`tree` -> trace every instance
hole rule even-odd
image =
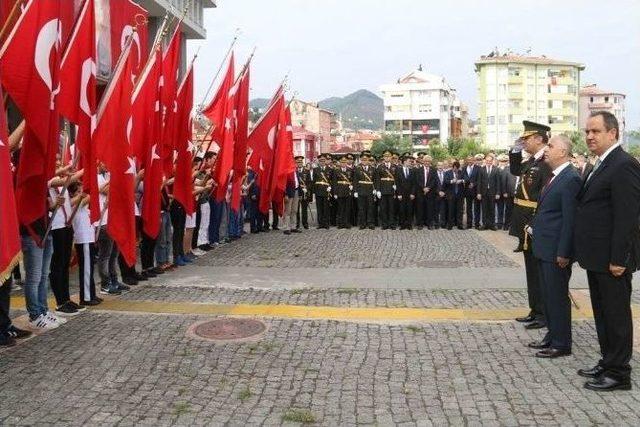
[[[384,133],[381,140],[374,141],[371,148],[371,153],[378,158],[386,150],[396,151],[401,154],[405,152],[413,152],[413,146],[410,137],[397,134]]]
[[[469,156],[473,156],[479,153],[486,151],[481,145],[480,143],[473,139],[467,138],[449,138],[447,141],[447,146],[450,156],[459,159],[465,158]]]
[[[451,156],[447,148],[447,147],[441,145],[439,140],[435,139],[430,142],[428,148],[429,155],[433,158],[434,161],[441,161],[447,159]]]
[[[588,155],[589,151],[586,142],[585,138],[584,133],[578,131],[574,131],[568,135],[572,142],[573,146],[573,152],[579,154],[584,154]]]

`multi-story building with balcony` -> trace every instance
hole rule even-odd
[[[460,112],[460,102],[455,91],[443,77],[423,72],[421,67],[399,79],[396,83],[382,85],[379,89],[383,96],[385,131],[398,133],[411,138],[414,146],[425,146],[432,140],[437,139],[444,143],[456,133],[461,133],[461,127],[458,123],[461,117]]]
[[[318,147],[321,152],[329,152],[332,141],[332,131],[336,123],[335,116],[337,115],[332,111],[320,108],[317,103],[306,102],[298,99],[291,100],[290,106],[292,125],[301,127],[310,132],[317,134],[317,139]]]
[[[591,113],[595,111],[606,111],[615,115],[618,121],[620,134],[619,141],[624,142],[625,128],[625,94],[618,92],[600,89],[594,84],[582,87],[579,92],[580,98],[579,97],[580,118],[579,123],[580,129],[584,129],[588,118]]]
[[[488,147],[502,149],[507,148],[522,132],[522,120],[529,120],[550,125],[552,134],[567,133],[579,130],[579,100],[580,72],[585,68],[583,64],[548,58],[544,56],[536,57],[513,55],[500,55],[493,51],[490,55],[482,57],[474,64],[478,79],[478,123],[482,142]]]

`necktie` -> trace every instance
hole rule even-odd
[[[599,157],[596,161],[592,170],[587,178],[586,182],[588,182],[592,177],[601,164],[602,163]]]
[[[488,169],[488,175],[492,174],[491,173],[491,166],[489,166]]]
[[[428,169],[426,166],[424,169],[424,186],[426,187],[428,180]]]
[[[406,167],[404,168],[405,178],[409,177],[408,176],[408,168]]]

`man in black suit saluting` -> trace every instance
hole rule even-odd
[[[632,317],[630,305],[632,273],[640,267],[640,164],[620,147],[618,122],[613,114],[606,112],[593,112],[586,123],[586,139],[589,150],[598,157],[591,172],[586,178],[578,195],[574,234],[576,260],[587,272],[591,300],[602,358],[596,366],[590,369],[579,369],[578,375],[593,378],[585,384],[585,388],[598,391],[631,390],[630,374],[631,368],[629,363],[632,355]]]
[[[535,357],[554,358],[571,354],[571,305],[569,297],[569,282],[571,275],[571,259],[573,255],[573,233],[576,204],[576,196],[581,189],[582,181],[571,164],[572,142],[566,135],[557,135],[550,139],[544,154],[544,161],[552,169],[552,174],[540,193],[537,209],[527,231],[532,234],[532,252],[538,264],[540,284],[545,316],[548,328],[548,332],[542,341],[530,343],[529,347],[540,350]]]

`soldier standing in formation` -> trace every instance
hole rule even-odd
[[[348,166],[348,160],[345,155],[338,160],[340,164],[338,168],[334,169],[331,175],[331,186],[333,190],[333,196],[336,203],[336,220],[338,228],[345,229],[351,228],[351,206],[353,185],[352,184],[352,171]]]
[[[391,162],[392,158],[392,152],[386,149],[383,153],[383,162],[377,167],[376,182],[377,196],[379,200],[380,208],[380,221],[382,229],[395,229],[394,220],[395,214],[394,203],[396,187],[395,180],[395,165]]]
[[[373,229],[375,228],[374,210],[375,206],[374,200],[376,196],[374,184],[375,171],[370,164],[371,158],[370,154],[366,152],[361,155],[361,162],[359,166],[355,167],[353,180],[354,192],[354,197],[357,201],[358,209],[358,225],[360,229],[368,228]]]

